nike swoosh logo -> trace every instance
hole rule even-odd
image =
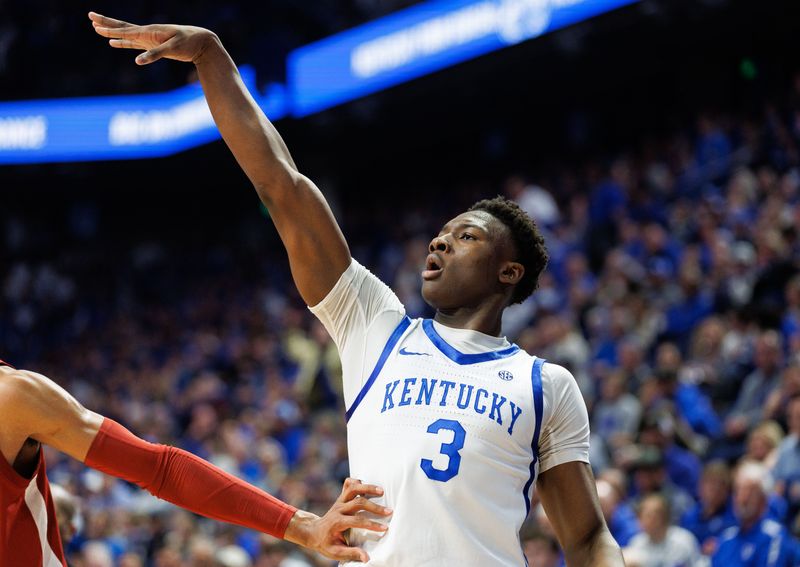
[[[399,351],[400,356],[401,355],[412,356],[412,355],[419,356],[430,356],[430,354],[429,353],[408,351],[405,347],[402,347]]]

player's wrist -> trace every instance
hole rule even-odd
[[[192,59],[192,63],[198,66],[205,64],[217,57],[225,57],[227,54],[221,41],[214,31],[202,28],[196,33],[202,34],[202,38],[198,52]]]
[[[320,518],[315,514],[303,510],[297,509],[286,527],[284,535],[285,540],[302,546],[308,548],[315,548],[314,539],[314,527]]]

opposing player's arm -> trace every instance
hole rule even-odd
[[[368,519],[362,511],[387,517],[391,512],[369,500],[368,496],[378,496],[383,493],[380,488],[351,479],[347,480],[340,496],[329,511],[322,517],[294,508],[192,454],[177,448],[149,443],[137,437],[117,423],[87,409],[65,390],[42,374],[0,366],[0,413],[3,425],[0,429],[0,451],[11,465],[27,437],[49,445],[97,469],[134,483],[165,500],[211,518],[244,526],[287,539],[338,560],[366,561],[369,557],[362,549],[347,547],[344,534],[348,529],[359,528],[385,532],[386,526]]]
[[[605,523],[599,503],[594,479],[589,464],[575,461],[558,465],[542,473],[537,480],[537,490],[548,518],[552,524],[564,552],[567,565],[571,567],[625,567],[619,546],[611,535]]]
[[[325,297],[350,263],[349,249],[328,205],[318,188],[307,177],[300,173],[280,135],[255,102],[243,84],[235,65],[214,33],[198,27],[171,25],[135,25],[90,12],[90,18],[98,34],[109,38],[113,47],[144,50],[135,60],[140,64],[148,64],[162,58],[193,62],[196,66],[211,112],[224,140],[255,187],[262,201],[268,209],[287,250],[294,280],[304,300],[310,305],[315,305]]]

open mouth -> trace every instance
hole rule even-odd
[[[439,276],[442,271],[443,267],[441,259],[435,254],[430,254],[426,260],[426,264],[425,269],[422,273],[422,278],[425,280],[429,280],[434,279]]]

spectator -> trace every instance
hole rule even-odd
[[[670,402],[674,405],[677,417],[695,434],[710,439],[716,439],[721,433],[721,425],[718,417],[708,398],[694,383],[680,379],[680,370],[682,366],[682,357],[677,347],[671,343],[663,343],[657,348],[656,361],[656,366],[654,370],[656,381],[655,385],[660,399]],[[684,441],[691,446],[693,442],[686,428],[681,428],[685,433]]]
[[[532,529],[528,529],[523,531],[521,538],[524,553],[529,565],[534,565],[538,567],[561,567],[563,563],[558,542],[555,538],[540,531]]]
[[[723,342],[726,332],[726,323],[719,315],[712,315],[699,323],[693,334],[688,356],[679,372],[679,382],[693,384],[699,387],[701,391],[713,401],[713,408],[718,415],[724,399],[729,395],[725,390],[730,374],[736,370],[723,351]],[[721,424],[717,418],[714,438],[722,434]]]
[[[597,270],[601,265],[608,251],[616,244],[617,236],[616,228],[620,220],[624,218],[627,201],[627,192],[632,181],[632,173],[629,163],[621,158],[614,161],[611,167],[608,178],[594,186],[590,193],[589,200],[589,218],[590,224],[587,236],[587,245],[589,262],[593,270]]]
[[[785,293],[786,307],[782,321],[781,330],[784,338],[790,346],[789,351],[799,352],[798,345],[800,345],[800,275],[796,275],[786,284]]]
[[[640,338],[636,336],[629,336],[619,342],[617,354],[617,358],[620,370],[625,373],[625,382],[629,391],[636,391],[651,376],[652,371],[645,358],[645,348],[644,341]]]
[[[791,399],[800,395],[800,360],[786,367],[782,372],[782,377],[780,387],[772,392],[768,397],[765,403],[764,412],[766,418],[777,420],[784,423],[787,416],[787,407]]]
[[[789,524],[797,534],[799,526],[798,521],[800,514],[800,395],[796,395],[789,402],[787,406],[787,412],[788,434],[779,447],[777,461],[774,468],[774,474],[776,481],[776,492],[787,500]]]
[[[643,531],[634,537],[623,552],[628,565],[639,567],[700,567],[704,564],[695,537],[685,529],[671,524],[670,502],[662,495],[655,493],[644,497],[639,506],[639,520]]]
[[[778,454],[777,450],[783,439],[783,431],[778,423],[771,420],[760,422],[748,435],[746,446],[745,459],[763,463],[771,472],[777,462]]]
[[[625,547],[635,535],[641,531],[636,514],[629,504],[624,501],[624,496],[617,487],[607,480],[601,478],[596,480],[596,484],[599,500],[604,517],[611,533],[614,538],[621,547]]]
[[[653,493],[659,493],[669,501],[672,515],[672,521],[677,523],[681,517],[693,504],[693,499],[689,493],[671,481],[666,469],[663,454],[659,448],[651,445],[641,445],[632,449],[635,454],[630,465],[633,471],[633,497],[640,500]]]
[[[504,190],[505,196],[514,201],[533,219],[540,225],[546,228],[551,228],[559,222],[560,216],[558,205],[550,192],[535,184],[528,184],[520,175],[515,175],[508,178],[505,183]]]
[[[713,299],[703,281],[702,275],[698,266],[683,264],[680,269],[678,278],[680,291],[680,295],[667,310],[665,320],[665,327],[662,333],[664,339],[676,341],[684,351],[688,348],[688,339],[691,335],[692,329],[701,321],[712,313]]]
[[[699,458],[692,452],[679,446],[675,441],[676,421],[669,407],[665,406],[657,410],[652,410],[646,414],[642,421],[639,437],[639,442],[647,446],[657,447],[663,456],[666,470],[671,482],[690,494],[694,494],[700,477],[701,465]]]
[[[771,393],[780,387],[780,368],[782,356],[782,342],[779,334],[773,330],[768,330],[760,334],[756,341],[754,358],[755,368],[743,381],[739,395],[724,424],[725,432],[729,439],[734,441],[742,439],[749,429],[755,426],[763,418],[764,404]]]
[[[797,544],[792,539],[787,529],[779,523],[767,517],[767,500],[773,489],[773,481],[766,467],[758,463],[746,462],[736,469],[734,476],[734,508],[737,521],[737,525],[728,529],[722,534],[718,548],[712,559],[712,567],[738,567],[742,566],[777,567],[795,567],[800,559],[797,554]]]
[[[625,375],[620,371],[613,371],[603,380],[600,393],[600,398],[593,407],[593,431],[606,440],[611,450],[630,443],[635,440],[636,433],[638,429],[642,410],[640,402],[631,394],[626,391]]]
[[[731,476],[730,469],[724,461],[711,461],[705,465],[698,487],[699,502],[684,514],[680,524],[692,533],[700,544],[702,552],[706,555],[712,555],[716,550],[718,543],[718,539],[723,531],[736,524],[731,497]]]

